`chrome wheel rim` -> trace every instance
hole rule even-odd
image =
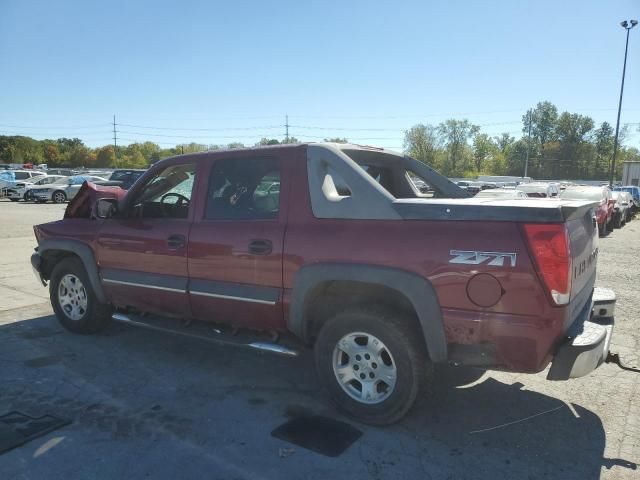
[[[88,303],[86,289],[78,277],[72,274],[67,274],[61,278],[58,288],[58,301],[61,308],[67,317],[75,321],[82,319],[86,312]]]
[[[56,193],[54,196],[54,200],[56,203],[60,203],[64,202],[65,198],[64,194],[60,193]]]
[[[375,404],[383,402],[393,393],[397,378],[396,363],[390,351],[382,341],[373,335],[362,332],[354,332],[342,337],[335,347],[333,353],[333,370],[339,385],[352,399],[365,404]]]

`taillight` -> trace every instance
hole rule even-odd
[[[524,224],[523,228],[536,264],[538,272],[555,304],[562,305],[569,304],[571,288],[571,256],[568,231],[564,224]]]

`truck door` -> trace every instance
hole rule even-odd
[[[194,209],[190,202],[197,168],[196,162],[183,160],[172,162],[160,168],[131,193],[131,199],[127,196],[123,211],[114,217],[104,221],[97,238],[97,255],[102,279],[106,294],[114,304],[121,306],[132,306],[144,311],[179,317],[190,317],[190,312],[187,291],[188,276],[187,263],[187,243]]]
[[[282,187],[287,185],[281,158],[272,153],[254,154],[218,158],[209,165],[206,187],[200,189],[204,195],[198,197],[198,208],[189,239],[189,294],[193,315],[200,320],[213,321],[256,329],[271,330],[283,327],[282,281],[283,242],[286,222]]]

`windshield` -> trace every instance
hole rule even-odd
[[[53,185],[65,185],[69,184],[69,179],[70,181],[71,177],[64,177],[57,179],[54,183],[53,181]]]
[[[601,189],[566,189],[560,193],[560,197],[564,199],[575,200],[591,200],[598,201],[602,199],[603,195]]]

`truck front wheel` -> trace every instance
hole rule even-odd
[[[398,421],[409,411],[419,395],[425,393],[433,377],[433,369],[424,344],[422,332],[412,317],[380,308],[358,308],[339,313],[324,324],[315,343],[316,366],[321,383],[326,388],[337,407],[358,421],[374,425],[385,425]]]
[[[81,261],[77,258],[64,258],[55,265],[51,274],[49,290],[52,307],[60,323],[67,329],[75,333],[88,334],[95,333],[106,327],[111,319],[112,310],[109,305],[100,303],[96,297],[87,274]]]

